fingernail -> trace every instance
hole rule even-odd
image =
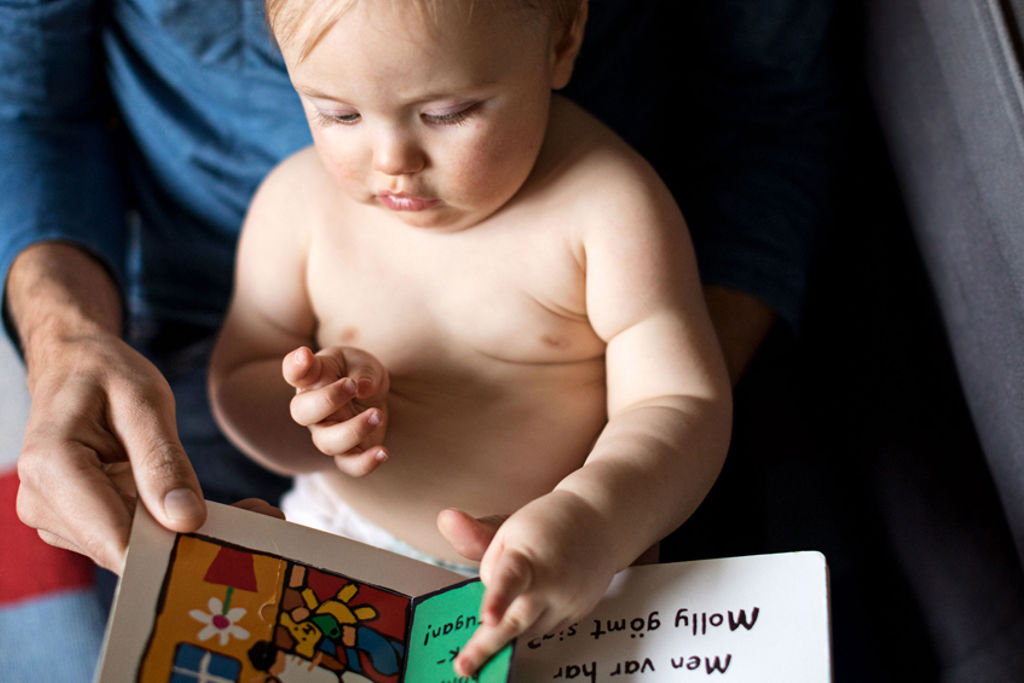
[[[163,502],[165,514],[173,521],[189,521],[197,515],[200,502],[197,496],[191,489],[185,488],[180,488],[171,491],[166,495]]]
[[[357,385],[353,379],[347,377],[342,380],[342,384],[343,388],[347,393],[351,393],[353,394],[357,393]]]
[[[375,410],[371,414],[368,418],[367,423],[372,427],[378,427],[382,422],[382,416],[380,412]]]
[[[380,463],[385,462],[389,457],[387,452],[383,448],[377,452],[375,456],[375,460]]]

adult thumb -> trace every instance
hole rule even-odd
[[[192,532],[199,528],[206,519],[206,509],[199,482],[177,434],[174,415],[173,399],[149,404],[150,410],[137,410],[119,426],[123,444],[132,468],[132,472],[139,498],[156,521],[169,530],[182,533]]]

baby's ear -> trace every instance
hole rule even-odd
[[[551,66],[552,88],[556,90],[563,88],[567,85],[571,77],[576,57],[581,47],[588,10],[588,0],[580,0],[579,6],[575,16],[570,24],[562,31],[561,35],[555,34],[551,52]]]

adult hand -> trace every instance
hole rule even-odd
[[[178,532],[193,532],[206,518],[199,485],[176,434],[174,401],[168,384],[152,364],[113,335],[95,335],[53,342],[46,362],[33,362],[30,377],[32,407],[18,464],[20,485],[17,504],[18,514],[25,523],[36,528],[45,542],[87,555],[102,566],[116,572],[121,569],[128,540],[136,493],[160,525]]]
[[[387,459],[387,450],[382,445],[387,430],[389,375],[385,367],[372,354],[350,347],[328,347],[315,354],[308,348],[303,346],[287,354],[282,363],[282,373],[287,383],[297,390],[290,404],[291,416],[295,422],[308,428],[315,446],[322,452],[334,457],[338,469],[350,476],[366,476]]]
[[[285,519],[285,515],[279,508],[260,498],[246,498],[231,504],[235,507],[257,513],[283,520]]]
[[[704,287],[704,298],[721,346],[733,387],[738,383],[754,358],[761,344],[771,329],[776,319],[776,315],[769,307],[754,296],[741,291],[722,286],[710,285]]]
[[[152,364],[119,338],[120,309],[118,295],[104,269],[86,254],[66,245],[50,244],[31,248],[18,257],[8,277],[7,304],[22,340],[32,404],[17,468],[21,482],[16,507],[21,521],[37,529],[43,541],[90,556],[97,564],[117,572],[122,567],[137,495],[155,519],[166,528],[181,532],[195,531],[206,518],[199,484],[176,434],[174,399],[166,380]]]
[[[486,589],[481,606],[480,625],[454,661],[456,674],[468,677],[478,672],[488,659],[516,637],[549,632],[581,618],[593,608],[603,595],[616,571],[600,517],[596,510],[573,493],[556,491],[527,504],[499,525],[488,543],[486,539],[500,518],[474,519],[462,511],[446,510],[439,514],[438,527],[454,548],[469,559],[481,560],[480,575]],[[485,546],[482,556],[473,557]]]

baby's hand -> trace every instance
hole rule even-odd
[[[438,517],[438,527],[456,550],[472,559],[478,559],[485,545],[480,570],[481,578],[486,588],[481,607],[481,624],[454,661],[456,674],[468,677],[476,673],[491,656],[516,637],[550,632],[585,616],[604,594],[617,568],[610,559],[609,540],[599,513],[587,503],[572,493],[556,491],[531,502],[503,522],[488,545],[486,540],[494,520],[476,520],[460,510],[444,510]]]
[[[387,450],[381,445],[385,435],[388,415],[387,404],[389,376],[385,367],[372,355],[351,347],[328,347],[315,354],[307,347],[301,347],[286,355],[282,363],[283,378],[297,391],[290,404],[291,417],[299,424],[308,428],[315,446],[322,452],[333,457],[339,470],[351,476],[365,476],[387,459]]]

